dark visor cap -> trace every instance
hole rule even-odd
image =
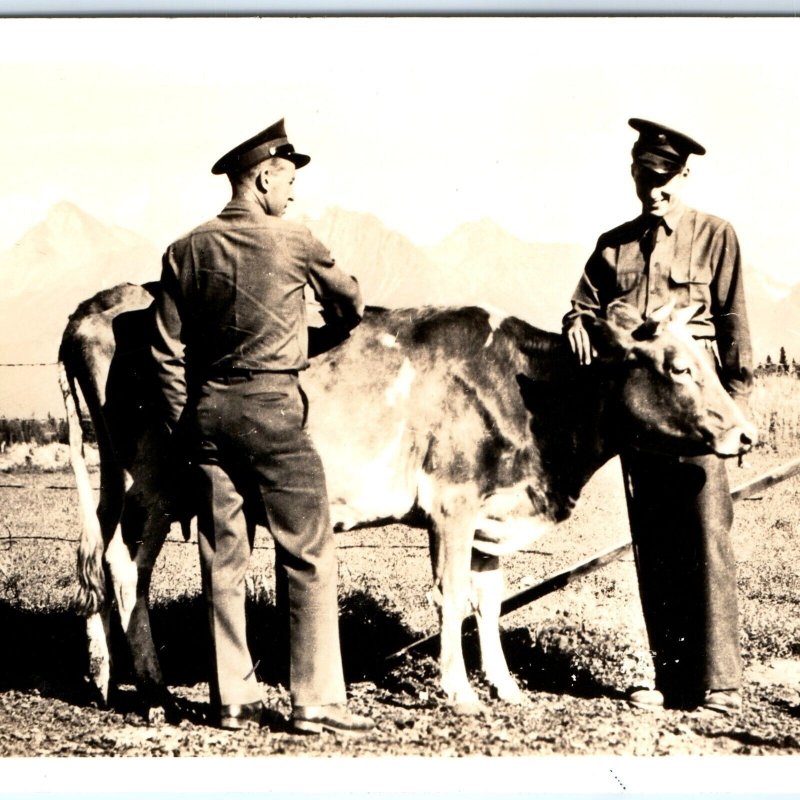
[[[211,170],[213,174],[235,174],[243,171],[266,159],[276,157],[283,158],[295,164],[298,169],[310,163],[310,156],[295,152],[293,145],[289,141],[285,131],[284,118],[280,120],[236,147],[221,157],[214,165]]]
[[[632,155],[636,164],[655,173],[671,175],[680,172],[684,167],[689,156],[693,154],[702,155],[706,154],[706,149],[696,141],[684,134],[660,124],[639,118],[630,118],[629,125],[640,133],[632,149]]]

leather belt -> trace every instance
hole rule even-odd
[[[275,375],[279,374],[297,376],[299,370],[275,370],[240,368],[231,368],[223,373],[211,375],[208,379],[226,384],[231,384],[249,381],[263,375]]]

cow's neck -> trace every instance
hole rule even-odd
[[[529,411],[535,461],[539,463],[542,511],[556,521],[564,520],[570,514],[584,486],[600,467],[619,452],[619,446],[614,398],[618,391],[612,370],[601,366],[581,367],[558,336],[550,342],[550,347],[531,356],[531,378],[520,381],[526,405]]]

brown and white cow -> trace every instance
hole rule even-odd
[[[474,709],[478,699],[468,680],[461,648],[461,621],[471,607],[477,614],[483,671],[502,699],[518,702],[522,696],[505,663],[497,623],[503,583],[498,558],[525,547],[569,515],[590,475],[627,444],[688,453],[713,452],[725,457],[749,450],[757,433],[722,388],[706,355],[690,337],[685,324],[693,309],[668,310],[642,324],[631,308],[619,303],[609,309],[607,321],[587,320],[598,356],[592,367],[579,367],[560,336],[478,307],[370,310],[349,339],[313,359],[301,382],[310,399],[310,429],[326,467],[332,519],[337,530],[398,520],[427,526],[430,534],[434,587],[441,620],[441,687],[456,707]],[[100,293],[80,306],[67,324],[60,351],[61,374],[84,527],[79,549],[80,608],[87,616],[92,680],[106,698],[110,676],[108,632],[110,586],[132,651],[139,689],[148,705],[169,703],[150,633],[147,600],[151,571],[171,522],[192,516],[176,478],[179,472],[159,410],[159,398],[147,344],[155,284],[143,286],[126,284]],[[81,450],[76,382],[95,425],[101,456],[101,496],[96,515]]]

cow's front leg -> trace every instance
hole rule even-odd
[[[438,596],[441,637],[440,661],[441,687],[456,712],[462,714],[476,714],[481,712],[482,706],[469,682],[464,661],[462,643],[462,624],[469,608],[470,568],[474,515],[469,513],[466,502],[457,500],[447,506],[433,523],[432,538],[432,553],[435,589]]]
[[[471,575],[472,603],[476,615],[480,647],[482,668],[487,681],[492,685],[500,699],[507,702],[518,704],[523,702],[524,696],[516,682],[510,674],[502,648],[499,632],[499,621],[504,585],[502,568],[498,557],[472,552]]]

